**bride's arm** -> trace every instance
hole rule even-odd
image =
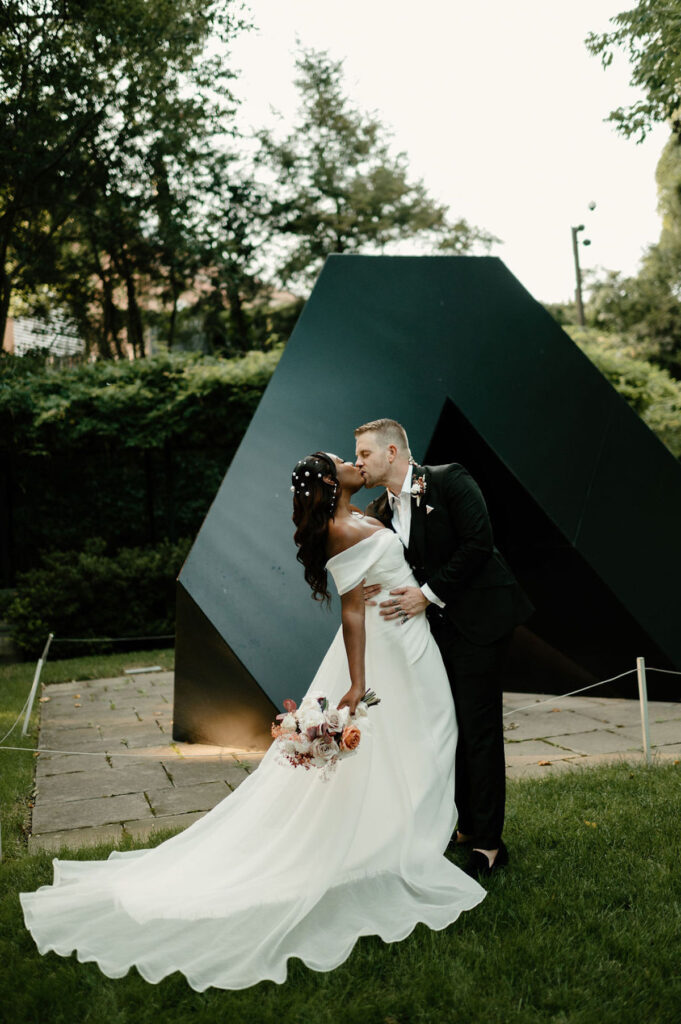
[[[338,704],[339,708],[347,706],[353,715],[366,690],[365,669],[365,607],[362,582],[356,587],[342,596],[342,628],[351,681],[351,687]]]

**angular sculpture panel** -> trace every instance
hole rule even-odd
[[[561,692],[572,682],[624,672],[642,654],[657,666],[681,669],[681,637],[678,580],[681,576],[681,467],[586,357],[498,259],[490,257],[381,257],[333,256],[328,259],[186,561],[178,582],[174,738],[256,749],[269,742],[268,726],[283,699],[305,691],[338,625],[338,600],[331,614],[312,601],[292,541],[290,472],[297,459],[317,448],[352,456],[354,426],[381,416],[395,417],[406,426],[415,459],[424,463],[462,462],[480,483],[488,501],[496,539],[538,609],[509,669],[518,688]],[[366,504],[375,493],[360,492],[358,503]]]

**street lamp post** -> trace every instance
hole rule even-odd
[[[585,321],[582,290],[582,281],[580,264],[579,260],[578,233],[584,230],[584,224],[571,227],[576,281],[576,303],[577,307],[578,321],[581,326],[585,326]],[[584,244],[588,244],[588,240],[585,240]]]
[[[571,227],[573,253],[575,266],[576,288],[576,302],[579,325],[585,326],[585,321],[582,290],[582,278],[579,257],[579,249],[578,234],[585,230],[585,226],[582,224]],[[593,212],[596,207],[596,202],[589,202],[589,210]],[[591,243],[589,239],[583,239],[582,244],[588,247]]]

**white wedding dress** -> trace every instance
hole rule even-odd
[[[348,958],[359,936],[377,934],[386,942],[404,939],[419,922],[441,930],[484,899],[485,891],[443,855],[455,823],[454,776],[456,726],[451,695],[443,664],[423,614],[400,626],[381,618],[376,607],[366,607],[366,679],[382,700],[360,721],[363,737],[355,755],[341,761],[330,778],[279,762],[272,746],[256,771],[214,809],[182,833],[154,849],[112,853],[106,861],[54,861],[54,884],[20,896],[26,922],[41,952],[76,953],[81,962],[95,961],[108,977],[123,977],[133,964],[147,981],[155,983],[174,971],[182,971],[192,988],[241,989],[266,979],[284,982],[289,957],[298,957],[312,970],[331,970]],[[387,588],[415,584],[396,534],[380,530],[327,562],[340,594],[365,579]],[[336,703],[351,685],[340,629],[310,686]]]

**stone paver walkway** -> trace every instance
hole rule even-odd
[[[178,743],[172,740],[173,673],[166,672],[45,686],[42,695],[39,748],[70,753],[42,753],[37,756],[36,780],[29,849],[58,849],[121,839],[127,834],[145,838],[153,829],[184,828],[204,814],[240,784],[257,765],[263,754],[210,746]]]
[[[644,758],[639,700],[580,696],[564,698],[533,694],[505,693],[504,698],[504,727],[507,774],[509,778],[534,777],[572,767],[619,759],[634,761]],[[681,702],[649,702],[649,725],[651,745],[655,759],[681,759]]]
[[[37,757],[35,793],[29,849],[53,850],[121,839],[127,834],[146,838],[154,829],[185,828],[235,789],[258,764],[263,754],[218,747],[177,743],[171,739],[173,674],[166,672],[47,686],[43,689],[39,746],[46,751]],[[635,760],[642,758],[639,702],[592,697],[551,698],[551,703],[516,711],[547,698],[538,694],[505,694],[505,733],[508,777],[526,777],[546,774],[617,757]],[[650,730],[656,758],[681,758],[681,703],[650,703]]]

